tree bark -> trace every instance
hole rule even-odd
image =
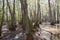
[[[5,3],[4,5],[5,1],[3,0],[3,4],[2,11],[3,9],[2,18],[0,28],[0,37],[1,35],[1,31],[4,20],[4,12],[5,14],[4,9]]]
[[[15,0],[13,2],[13,13],[11,15],[11,23],[12,31],[13,31],[17,30],[15,29],[16,25],[15,13]]]
[[[8,24],[8,7],[6,7],[6,21]]]
[[[59,23],[59,6],[57,4],[57,23]]]
[[[37,6],[38,5],[37,15],[37,19],[40,24],[41,24],[41,11],[40,4],[40,0],[38,0]]]
[[[9,9],[10,14],[12,14],[11,8],[9,4],[8,0],[5,1],[7,1],[7,5]]]
[[[56,22],[56,17],[55,6],[53,9],[53,22],[57,23]]]
[[[50,25],[54,25],[55,23],[53,20],[52,16],[52,12],[51,7],[50,0],[48,0],[49,8],[49,16],[50,20],[49,18]]]
[[[22,26],[24,33],[25,31],[27,38],[26,36],[26,40],[34,40],[30,37],[32,37],[32,22],[29,20],[27,7],[27,0],[20,0],[21,4],[22,17],[22,21],[23,27]]]
[[[52,14],[51,7],[50,0],[48,0],[49,12],[49,18],[50,18],[49,20],[51,23],[52,19]]]
[[[8,0],[7,1],[7,5],[9,9],[9,11],[11,15],[11,23],[9,28],[11,31],[15,31],[16,29],[15,30],[16,25],[15,16],[15,0],[13,2],[13,11],[11,10]]]

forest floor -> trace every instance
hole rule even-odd
[[[37,29],[40,31],[36,32],[37,37],[38,35],[38,40],[40,40],[40,36],[41,38],[45,38],[47,40],[60,40],[60,28],[58,28],[60,25],[60,24],[57,24],[53,26],[49,24],[51,23],[45,22],[47,23],[44,22],[38,26],[40,26],[40,28]],[[22,31],[15,33],[14,31],[15,34],[9,32],[9,28],[8,30],[7,25],[4,25],[2,28],[3,34],[5,32],[9,35],[7,36],[0,40],[23,40],[23,35],[25,35],[25,33],[21,32]],[[16,29],[20,30],[20,26],[19,28]],[[41,31],[40,29],[41,28]],[[11,34],[9,34],[9,33],[10,33]],[[39,34],[40,34],[40,35],[39,36]],[[57,36],[56,37],[56,35],[57,35]]]
[[[40,33],[42,37],[46,38],[46,40],[60,40],[60,27],[59,29],[60,24],[56,24],[53,26],[48,23],[42,23],[44,24],[40,25],[41,29],[41,33]]]

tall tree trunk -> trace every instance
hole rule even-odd
[[[22,17],[23,29],[24,30],[26,31],[25,27],[26,28],[27,21],[26,23],[26,21],[28,16],[27,12],[28,14],[27,9],[27,5],[26,0],[20,0],[21,4],[21,5]]]
[[[7,5],[9,9],[10,14],[12,14],[12,13],[8,0],[5,1],[7,1]]]
[[[55,6],[53,9],[53,21],[56,22],[56,17]]]
[[[13,2],[13,13],[11,15],[11,27],[12,31],[13,31],[17,30],[15,29],[16,25],[15,13],[15,0]]]
[[[48,0],[49,10],[49,16],[50,18],[49,20],[51,23],[52,19],[52,14],[51,7],[50,0]]]
[[[50,0],[48,0],[49,8],[49,19],[50,17],[49,21],[51,25],[54,25],[56,23],[53,21],[52,14],[51,7]]]
[[[6,21],[8,24],[8,7],[6,7]]]
[[[4,13],[4,8],[5,4],[4,6],[5,1],[3,0],[3,4],[2,11],[3,9],[2,18],[0,28],[0,37],[1,35],[1,31],[4,19],[4,15],[5,11]]]
[[[29,20],[27,7],[27,0],[20,0],[21,4],[22,18],[23,27],[23,31],[27,32],[26,33],[26,37],[27,35],[26,40],[33,40],[33,37],[31,33],[32,27],[32,22]],[[32,38],[31,39],[31,37],[32,37]]]
[[[40,9],[40,3],[39,5],[40,0],[37,0],[37,6],[38,4],[37,11],[37,21],[39,21],[39,17]]]
[[[34,19],[33,19],[35,23],[36,19],[36,10],[34,10]]]
[[[16,22],[15,21],[15,0],[13,2],[13,11],[11,10],[8,0],[7,1],[7,5],[9,9],[9,11],[11,15],[11,24],[9,28],[11,31],[15,31]]]
[[[59,23],[59,6],[57,4],[57,23]]]
[[[36,12],[37,8],[36,10],[37,6],[36,4],[37,2],[36,1],[38,0],[35,1],[35,5],[34,16],[34,22],[36,22],[37,18],[37,10]]]
[[[37,15],[37,19],[41,25],[41,11],[40,4],[40,0],[38,0],[37,6],[38,5]]]

